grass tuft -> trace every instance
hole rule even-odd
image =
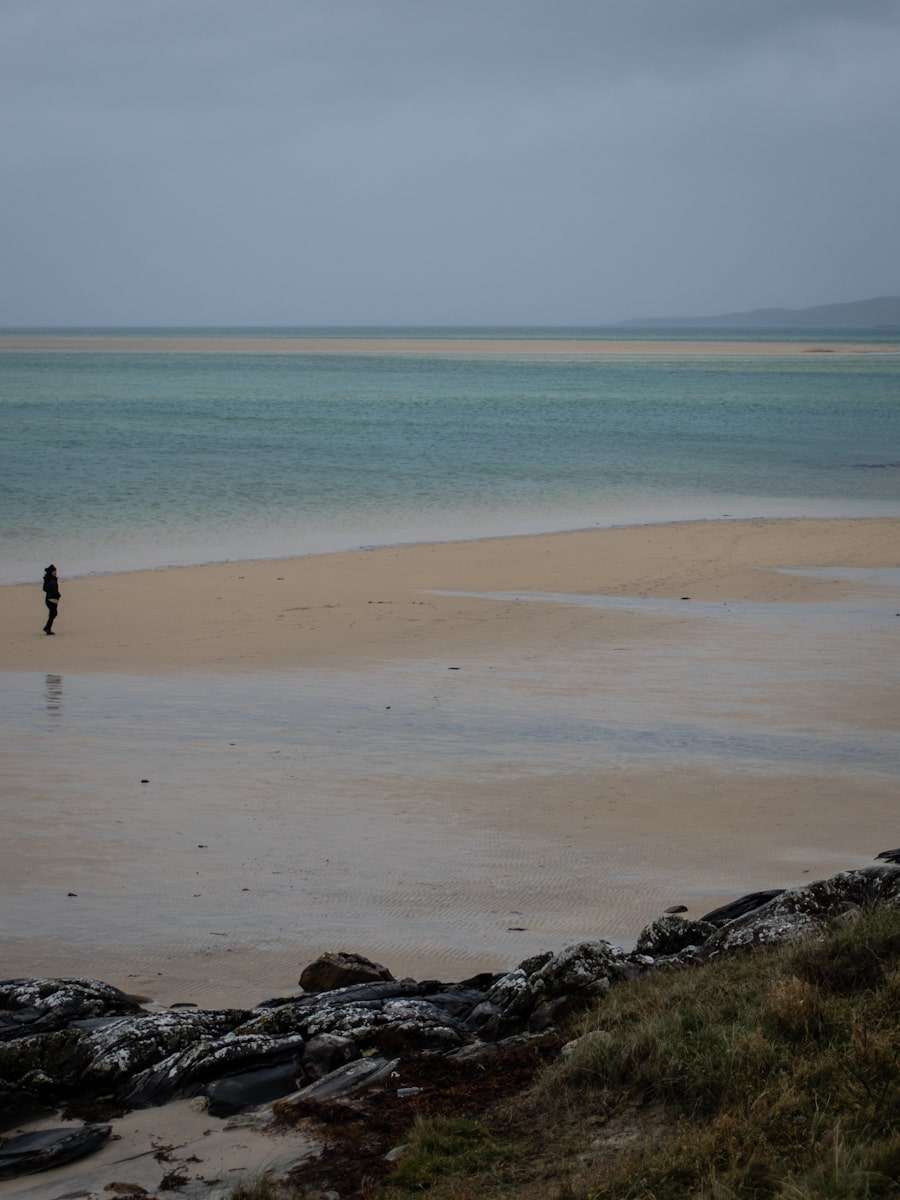
[[[406,1152],[392,1175],[391,1184],[401,1188],[419,1190],[427,1188],[439,1178],[450,1173],[465,1175],[488,1167],[503,1155],[505,1149],[479,1121],[459,1117],[419,1118],[412,1128]]]

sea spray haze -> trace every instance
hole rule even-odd
[[[0,355],[0,566],[3,581],[34,579],[47,561],[61,561],[66,574],[229,558],[278,556],[395,541],[460,537],[686,517],[757,515],[875,514],[900,512],[900,360],[896,355],[657,360],[535,361],[329,356],[42,353],[8,352]]]

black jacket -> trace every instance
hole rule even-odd
[[[57,576],[49,574],[44,574],[43,583],[43,590],[47,601],[56,601],[60,599],[60,594],[58,580]]]

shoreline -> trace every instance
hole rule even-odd
[[[0,333],[0,353],[228,354],[396,357],[440,357],[481,359],[522,358],[530,361],[587,360],[632,356],[653,358],[784,357],[825,354],[838,356],[893,355],[900,353],[900,342],[831,342],[813,337],[803,341],[783,340],[773,337],[744,341],[695,338],[690,340],[555,338],[432,338],[300,337],[164,335],[24,335]]]
[[[603,532],[722,525],[851,522],[862,524],[873,522],[900,522],[900,508],[897,513],[850,515],[772,516],[768,515],[712,516],[615,522],[607,524],[575,525],[545,530],[476,534],[468,537],[424,538],[359,544],[343,548],[313,550],[289,554],[216,558],[187,562],[160,563],[156,565],[84,571],[66,574],[68,582],[202,569],[284,564],[349,555],[365,555],[383,551],[425,549],[433,547],[458,547],[584,534],[589,535]],[[33,587],[39,580],[36,575],[28,579],[0,581],[0,589]]]
[[[436,542],[414,542],[286,557],[236,560],[71,576],[60,562],[63,596],[56,638],[38,638],[34,619],[41,614],[36,582],[0,584],[0,622],[9,634],[0,652],[0,670],[112,671],[138,674],[207,668],[244,671],[274,667],[345,665],[486,649],[495,635],[498,649],[563,637],[567,645],[601,622],[608,633],[641,629],[652,637],[653,621],[629,614],[555,613],[551,605],[498,603],[465,593],[535,592],[680,597],[688,587],[696,599],[764,601],[839,598],[853,589],[846,581],[786,576],[779,567],[898,566],[900,517],[799,518],[741,517],[598,527],[537,534],[526,533]]]

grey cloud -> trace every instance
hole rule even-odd
[[[900,288],[897,254],[900,4],[827,0],[632,0],[628,3],[464,2],[235,3],[229,0],[27,2],[0,8],[0,125],[6,181],[0,200],[5,283],[0,294],[0,322],[603,321],[637,313],[823,301]]]

